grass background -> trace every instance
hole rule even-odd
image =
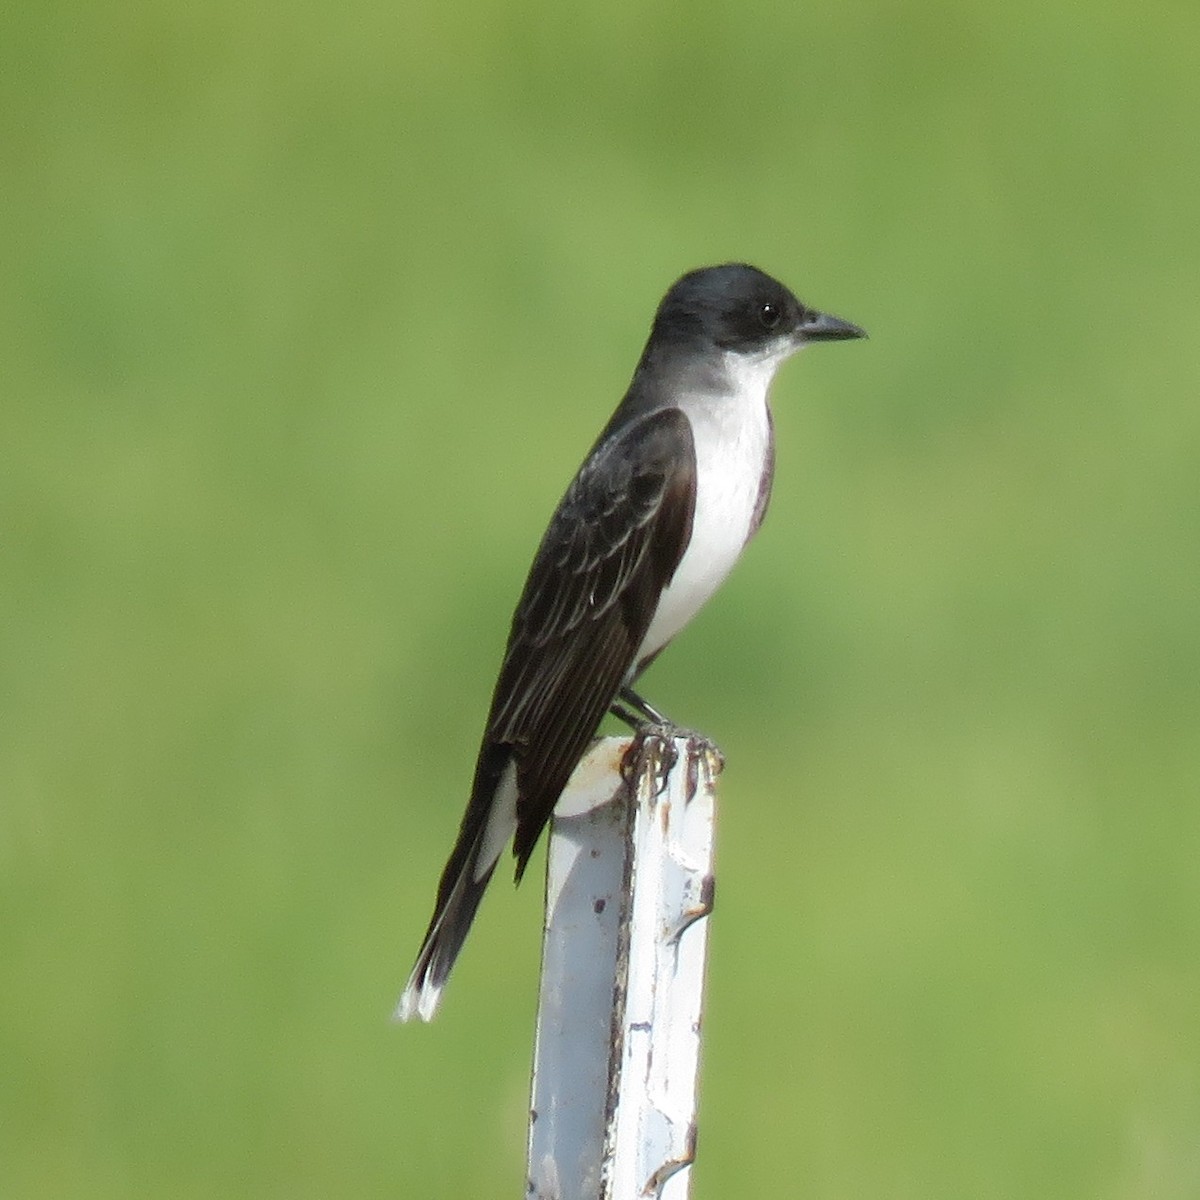
[[[685,268],[744,257],[872,332],[870,343],[818,349],[787,367],[775,388],[779,465],[771,519],[721,596],[647,679],[654,701],[717,737],[726,751],[696,1196],[1168,1198],[1200,1196],[1200,338],[1200,15],[1191,3],[727,3],[262,4],[52,1],[0,11],[0,1069],[0,1197],[493,1196],[520,1194],[538,946],[539,867],[522,890],[494,888],[434,1027],[389,1025],[461,808],[511,606],[549,510],[627,381],[658,295]]]

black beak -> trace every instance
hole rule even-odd
[[[865,330],[847,321],[829,314],[809,311],[805,316],[798,331],[804,342],[846,340],[868,337]]]

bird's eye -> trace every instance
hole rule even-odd
[[[766,302],[761,305],[758,316],[760,323],[766,331],[774,330],[779,324],[782,314],[780,307],[772,302]]]

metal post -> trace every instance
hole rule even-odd
[[[549,847],[543,963],[530,1118],[527,1200],[685,1200],[695,1148],[695,1114],[707,924],[713,893],[712,864],[715,782],[722,763],[716,748],[695,738],[644,736],[599,741],[580,764],[556,810]]]

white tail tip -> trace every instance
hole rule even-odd
[[[400,1022],[407,1022],[417,1017],[426,1022],[430,1022],[436,1014],[441,999],[442,987],[432,985],[427,982],[423,984],[410,984],[404,991],[394,1012],[394,1019]]]

